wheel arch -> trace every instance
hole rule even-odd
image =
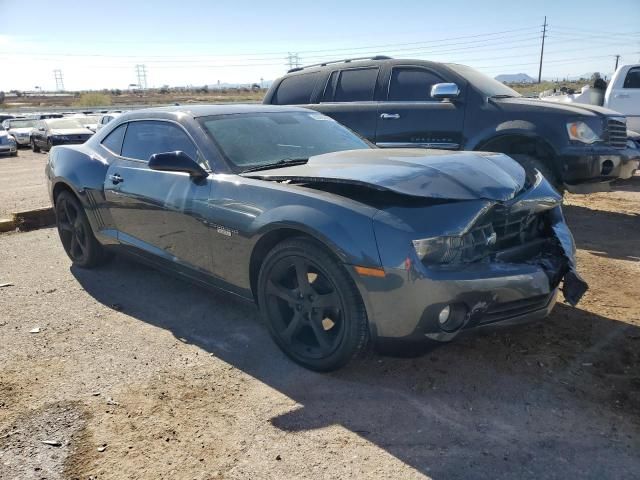
[[[477,143],[472,150],[481,151],[489,151],[503,153],[507,155],[514,154],[520,154],[529,155],[541,161],[553,172],[561,179],[562,172],[557,162],[553,160],[557,157],[556,152],[551,143],[535,132],[527,130],[514,130],[497,133]]]

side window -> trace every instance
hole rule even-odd
[[[273,99],[273,104],[283,105],[306,104],[310,103],[311,96],[317,82],[320,77],[320,73],[313,73],[294,75],[284,78],[277,89]]]
[[[431,100],[431,87],[435,84],[444,82],[441,78],[430,71],[420,68],[393,68],[390,81],[388,96],[388,101],[426,101]]]
[[[331,102],[333,99],[338,77],[340,72],[338,71],[333,71],[330,76],[325,87],[321,100],[321,102]]]
[[[114,130],[101,142],[103,146],[115,154],[120,155],[122,147],[124,137],[127,124],[122,124]]]
[[[623,88],[628,89],[640,89],[640,67],[634,67],[629,70],[624,81]]]
[[[174,151],[182,151],[189,155],[192,159],[197,160],[197,149],[189,137],[181,128],[174,124],[168,122],[158,121],[135,121],[128,124],[122,147],[122,156],[139,160],[148,161],[151,155],[158,153]]]
[[[370,101],[373,100],[375,87],[378,74],[378,68],[362,68],[360,69],[351,69],[341,71],[335,88],[334,101],[339,102]]]

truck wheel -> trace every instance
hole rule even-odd
[[[528,155],[520,154],[513,154],[509,156],[519,163],[525,170],[530,171],[537,169],[559,193],[563,194],[565,189],[563,184],[555,173],[547,166],[545,162],[537,158]]]
[[[269,252],[260,270],[257,292],[259,308],[274,340],[287,356],[303,366],[316,371],[331,371],[341,367],[366,348],[369,337],[367,315],[362,299],[353,281],[340,263],[326,250],[311,240],[300,238],[285,241],[277,245]]]
[[[40,149],[36,144],[34,140],[35,139],[31,139],[31,145],[32,151],[36,153],[40,152]]]

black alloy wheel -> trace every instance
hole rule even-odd
[[[89,268],[100,264],[109,258],[108,254],[95,238],[83,208],[75,196],[66,190],[57,195],[55,209],[58,231],[64,250],[75,265],[85,268]]]
[[[368,327],[365,309],[358,291],[342,265],[335,258],[314,242],[304,239],[296,239],[277,245],[266,258],[260,273],[258,294],[260,307],[274,339],[286,354],[305,367],[319,371],[328,371],[341,367],[366,346],[368,335]]]

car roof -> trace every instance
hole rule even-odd
[[[299,111],[303,112],[308,110],[298,107],[255,104],[221,104],[217,105],[212,104],[208,105],[198,105],[159,107],[132,111],[126,114],[127,118],[148,117],[152,114],[163,113],[172,114],[185,114],[195,118],[208,116],[238,114],[245,113],[260,113],[291,112]]]

